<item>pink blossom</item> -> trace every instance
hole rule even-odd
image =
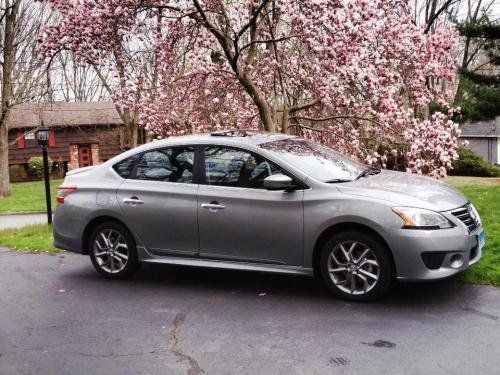
[[[158,0],[154,2],[139,0],[47,0],[62,16],[46,28],[40,48],[42,56],[49,58],[61,48],[72,50],[82,64],[91,64],[109,69],[116,73],[114,101],[121,106],[132,110],[142,126],[159,137],[233,127],[262,129],[262,123],[255,99],[241,81],[243,73],[250,80],[272,113],[272,120],[277,130],[293,132],[324,143],[370,164],[386,165],[391,158],[402,160],[401,168],[438,177],[444,177],[456,155],[458,128],[451,118],[457,110],[448,107],[446,84],[454,79],[455,68],[452,52],[456,32],[451,28],[438,28],[429,35],[413,24],[408,14],[409,0],[369,0],[353,1],[331,0],[294,0],[269,2],[259,16],[253,45],[249,44],[250,28],[224,48],[201,17],[196,4],[202,8],[208,21],[224,30],[225,37],[234,38],[265,0],[206,0],[202,3],[192,0]],[[446,110],[427,117],[428,105],[433,101]],[[227,55],[228,47],[237,52],[236,70]],[[283,113],[288,113],[288,129],[282,129]]]

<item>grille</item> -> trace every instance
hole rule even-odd
[[[446,254],[445,252],[425,252],[421,254],[422,259],[424,263],[427,268],[432,270],[439,269],[441,266],[443,262],[444,258]]]
[[[460,208],[452,212],[452,214],[465,224],[468,228],[469,232],[473,230],[477,227],[478,223],[478,219],[472,208],[469,203],[467,205]]]

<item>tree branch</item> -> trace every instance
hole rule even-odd
[[[238,38],[242,36],[247,30],[249,28],[254,24],[255,24],[258,17],[264,8],[270,1],[271,0],[263,0],[261,4],[256,8],[255,12],[251,18],[248,22],[248,23],[243,26],[238,33]]]
[[[443,12],[450,6],[454,3],[455,3],[460,0],[447,0],[440,8],[437,12],[432,15],[428,21],[425,29],[424,32],[426,34],[429,32],[433,24],[436,20],[441,14]]]
[[[241,52],[245,49],[250,47],[255,44],[264,43],[275,43],[279,42],[293,38],[297,37],[296,35],[292,35],[292,36],[281,37],[276,39],[256,40],[254,40],[245,45],[241,48],[240,47],[240,52]]]

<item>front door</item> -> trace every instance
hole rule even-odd
[[[117,197],[124,214],[124,219],[127,225],[131,227],[148,250],[157,255],[194,255],[198,253],[197,200],[196,195],[199,186],[193,182],[194,147],[171,147],[144,152],[136,164],[130,175],[120,187],[117,193]]]
[[[269,191],[263,188],[263,179],[272,174],[284,172],[277,166],[258,155],[247,151],[223,146],[209,146],[204,149],[205,165],[205,184],[200,185],[198,191],[198,211],[200,246],[200,256],[220,259],[279,264],[301,265],[303,256],[303,191]]]
[[[78,145],[79,165],[80,168],[90,166],[92,165],[91,148],[89,145]]]

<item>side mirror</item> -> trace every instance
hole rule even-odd
[[[264,184],[264,188],[268,190],[292,190],[293,186],[293,181],[290,177],[280,173],[278,174],[272,175],[265,178],[263,182]]]

